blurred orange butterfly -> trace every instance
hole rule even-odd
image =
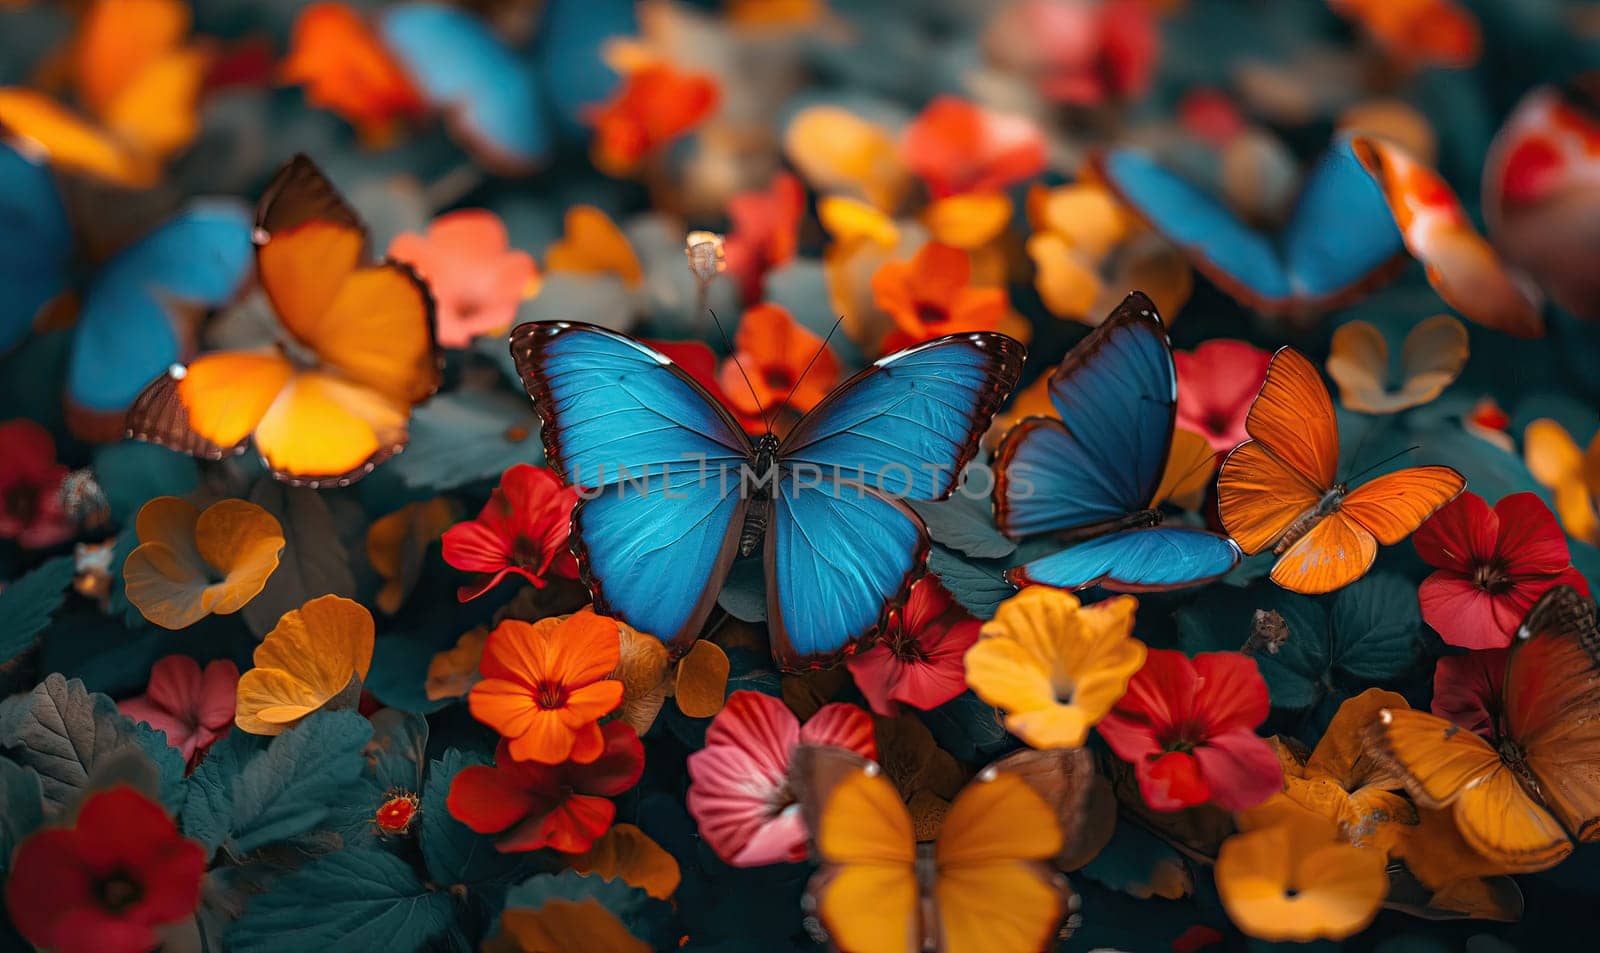
[[[1064,760],[1065,752],[1023,751],[986,768],[956,796],[933,843],[917,843],[912,818],[895,786],[874,763],[841,748],[801,746],[790,768],[820,867],[809,884],[806,905],[816,913],[838,949],[852,953],[917,950],[962,953],[981,951],[1036,951],[1048,948],[1073,895],[1050,861],[1073,849],[1063,819],[1076,828],[1082,815],[1092,771]],[[1055,775],[1057,789],[1048,795],[1040,775]]]
[[[1335,481],[1339,452],[1337,423],[1329,394],[1315,366],[1299,352],[1285,346],[1274,355],[1266,379],[1247,416],[1246,429],[1252,439],[1233,450],[1224,462],[1218,479],[1218,506],[1223,526],[1247,555],[1270,549],[1279,556],[1270,578],[1285,589],[1307,594],[1327,593],[1357,580],[1373,565],[1378,543],[1393,545],[1413,533],[1429,515],[1461,492],[1466,482],[1458,472],[1445,466],[1412,467],[1385,474],[1354,489]]]
[[[80,115],[42,92],[16,87],[0,89],[0,124],[48,156],[51,164],[130,187],[153,186],[167,157],[190,143],[199,128],[197,109],[208,56],[187,42],[192,12],[183,0],[98,0],[85,12],[71,50],[70,75],[77,99],[88,115]]]
[[[1552,588],[1529,611],[1510,650],[1493,730],[1493,743],[1436,715],[1407,709],[1384,709],[1372,731],[1374,746],[1389,761],[1415,801],[1430,809],[1450,808],[1461,835],[1472,848],[1514,873],[1548,869],[1573,851],[1567,832],[1582,842],[1600,841],[1600,632],[1596,629],[1594,605],[1568,586]]]
[[[408,266],[392,261],[367,266],[367,234],[359,220],[309,158],[298,156],[283,168],[268,187],[258,209],[254,236],[259,280],[277,318],[276,340],[259,349],[207,353],[185,366],[177,365],[143,391],[128,413],[128,435],[211,460],[241,452],[252,435],[259,455],[277,479],[300,486],[347,485],[404,448],[411,407],[434,392],[439,382],[439,364],[433,329],[433,300],[425,283]]]

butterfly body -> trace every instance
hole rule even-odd
[[[753,555],[765,536],[770,512],[772,482],[776,480],[779,442],[775,435],[767,433],[759,437],[754,448],[754,466],[740,478],[749,482],[743,489],[751,495],[752,505],[746,514],[744,527],[741,533],[739,551],[741,559]]]
[[[1284,531],[1282,536],[1273,547],[1274,555],[1281,555],[1323,520],[1339,511],[1348,490],[1344,484],[1336,484],[1317,502],[1316,506],[1299,517]]]

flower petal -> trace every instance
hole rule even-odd
[[[1212,736],[1194,750],[1194,757],[1212,793],[1212,802],[1227,810],[1240,810],[1256,805],[1283,788],[1282,768],[1276,755],[1264,739],[1247,730],[1240,729]]]

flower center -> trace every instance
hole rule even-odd
[[[918,320],[925,325],[939,325],[949,320],[949,311],[944,305],[933,302],[923,301],[918,301],[916,305],[915,310]]]
[[[392,792],[388,799],[378,809],[374,818],[375,824],[386,833],[397,834],[404,834],[408,832],[417,812],[419,801],[416,795],[408,792]]]
[[[786,782],[772,792],[768,799],[768,817],[777,817],[790,807],[798,803],[798,799]]]
[[[1499,594],[1508,591],[1512,586],[1512,580],[1507,572],[1504,561],[1497,559],[1492,559],[1488,563],[1479,565],[1475,567],[1473,578],[1474,585],[1490,594]]]
[[[34,487],[26,485],[15,485],[6,489],[0,497],[3,501],[4,510],[24,525],[31,524],[38,510],[38,493]]]
[[[928,661],[927,653],[918,640],[900,626],[896,626],[889,634],[886,640],[887,647],[891,654],[901,662],[912,663],[924,663]]]
[[[1229,430],[1232,422],[1230,416],[1220,411],[1214,411],[1205,416],[1204,425],[1208,431],[1214,434],[1221,435]]]
[[[558,682],[543,680],[537,684],[535,695],[536,701],[539,707],[546,710],[554,710],[566,707],[568,694],[564,686]]]
[[[762,370],[762,377],[765,384],[770,390],[786,394],[793,387],[795,382],[792,376],[786,368],[778,367],[767,367]]]
[[[511,562],[516,567],[535,570],[539,569],[543,564],[544,554],[543,549],[539,541],[528,536],[518,535],[513,540],[511,551]]]
[[[125,871],[117,870],[96,884],[97,895],[103,908],[114,914],[120,914],[142,899],[143,891],[141,884]]]

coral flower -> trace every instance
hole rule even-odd
[[[577,579],[579,570],[568,544],[571,514],[578,497],[575,489],[564,486],[552,470],[518,463],[505,471],[498,486],[475,520],[459,523],[442,534],[442,555],[449,566],[482,575],[474,584],[459,588],[458,597],[462,603],[479,597],[499,583],[509,573],[517,573],[537,588],[543,588],[551,577]]]
[[[617,622],[586,609],[571,616],[542,619],[537,624],[506,618],[489,634],[479,667],[484,679],[473,686],[467,698],[472,715],[507,738],[511,758],[555,765],[568,760],[586,765],[603,755],[605,739],[598,720],[613,711],[623,700],[623,683],[607,678],[620,662],[620,631]]]
[[[1227,839],[1220,848],[1215,867],[1216,886],[1230,918],[1244,933],[1262,940],[1303,942],[1315,939],[1342,939],[1363,930],[1375,917],[1389,888],[1384,851],[1344,844],[1334,823],[1293,803],[1275,802],[1277,809],[1259,811],[1241,819],[1241,832]]]
[[[1483,498],[1468,491],[1447,504],[1427,520],[1412,537],[1420,558],[1437,570],[1420,585],[1418,596],[1423,618],[1449,644],[1470,649],[1506,648],[1530,608],[1547,590],[1559,585],[1571,586],[1586,596],[1590,590],[1584,576],[1573,568],[1565,535],[1553,514],[1535,494],[1526,491],[1502,498],[1491,510]]]
[[[145,693],[117,704],[124,715],[165,733],[168,744],[179,749],[186,761],[193,765],[212,744],[227,734],[234,722],[237,684],[240,677],[236,664],[226,659],[210,662],[203,670],[195,660],[185,655],[169,655],[154,663]]]
[[[944,244],[929,242],[922,247],[911,261],[890,261],[879,267],[872,280],[873,297],[877,306],[892,317],[899,333],[889,337],[904,344],[914,344],[952,333],[995,330],[1007,314],[1007,301],[1004,289],[969,287],[971,261],[966,252]]]
[[[306,98],[311,105],[330,110],[355,126],[367,144],[380,145],[393,139],[398,122],[420,118],[425,112],[425,104],[419,92],[361,14],[341,3],[313,3],[302,10],[293,27],[289,50],[280,70],[284,82],[304,85]]]
[[[1026,588],[1000,605],[993,620],[982,627],[980,641],[965,654],[967,681],[982,700],[1005,710],[1007,729],[1035,748],[1071,748],[1083,745],[1089,730],[1112,709],[1145,659],[1145,645],[1131,636],[1136,599],[1124,595],[1085,608],[1073,594],[1037,585]]]
[[[1032,80],[1041,94],[1057,102],[1087,106],[1140,96],[1148,86],[1158,52],[1158,26],[1149,0],[1024,0],[1008,5],[991,23],[983,40],[986,52],[1003,66]]]
[[[977,640],[981,623],[957,604],[936,577],[927,575],[914,586],[902,611],[896,613],[873,647],[848,659],[848,669],[875,713],[891,718],[899,714],[899,703],[923,710],[933,709],[961,694],[966,688],[964,657]]]
[[[750,433],[765,433],[767,417],[791,411],[796,418],[818,404],[839,380],[840,368],[838,360],[821,338],[796,322],[787,310],[777,304],[761,304],[745,311],[735,336],[735,356],[723,362],[718,374],[718,387]]]
[[[587,119],[595,130],[592,153],[594,164],[609,175],[630,175],[644,159],[701,123],[713,112],[719,102],[719,88],[710,74],[681,71],[667,63],[656,62],[643,65],[628,72],[615,96],[608,102],[590,110]]]
[[[955,96],[937,96],[904,131],[900,149],[908,167],[925,182],[934,198],[974,192],[1000,191],[1043,170],[1046,163],[1045,140],[1030,119],[996,113]]]
[[[1227,810],[1241,810],[1259,803],[1283,786],[1282,770],[1271,746],[1253,730],[1268,716],[1269,700],[1265,683],[1252,659],[1236,652],[1201,653],[1192,660],[1177,650],[1152,650],[1115,710],[1100,723],[1099,731],[1117,756],[1134,765],[1143,797],[1150,808],[1166,812],[1211,802]]]
[[[63,953],[145,953],[163,942],[158,928],[190,918],[199,902],[207,852],[199,843],[183,837],[162,807],[129,786],[94,792],[84,801],[72,826],[44,828],[23,841],[15,850],[5,888],[6,905],[16,930],[37,947]]]
[[[701,836],[725,862],[740,867],[799,861],[805,858],[806,829],[798,801],[788,785],[788,766],[798,743],[842,747],[872,759],[877,756],[871,717],[859,707],[838,703],[825,705],[803,726],[779,698],[749,691],[735,692],[707,729],[705,746],[687,758],[691,782],[687,796],[687,808],[697,822]]]
[[[633,728],[620,721],[611,721],[598,730],[602,738],[600,755],[586,763],[567,762],[557,765],[518,760],[511,755],[511,743],[503,739],[497,748],[494,767],[475,765],[464,768],[453,779],[446,803],[451,815],[478,833],[496,834],[495,847],[502,852],[530,851],[548,847],[566,853],[585,853],[615,820],[615,805],[610,799],[632,788],[643,774],[644,748]]]
[[[1245,430],[1246,415],[1266,376],[1272,354],[1241,341],[1215,340],[1205,342],[1191,352],[1174,351],[1178,385],[1177,425],[1204,435],[1214,450],[1225,453],[1249,438]]]
[[[438,343],[446,347],[466,347],[474,337],[503,332],[512,326],[520,301],[538,292],[539,274],[533,258],[525,252],[510,249],[507,230],[498,215],[482,209],[462,209],[440,216],[430,223],[425,236],[407,232],[395,237],[388,250],[389,257],[411,265],[428,284],[435,300]]]
[[[313,712],[329,705],[352,709],[359,697],[360,685],[369,672],[375,644],[375,627],[369,611],[356,601],[330,594],[307,601],[301,608],[285,613],[253,653],[254,666],[240,677],[237,688],[235,723],[250,734],[277,735]]]
[[[60,488],[68,473],[67,467],[57,464],[53,439],[48,431],[31,420],[17,419],[0,424],[0,539],[12,539],[25,548],[42,548],[52,546],[71,538],[76,530],[61,501]]]
[[[746,302],[760,301],[763,280],[767,272],[792,260],[796,255],[800,222],[805,210],[805,191],[798,178],[787,172],[776,175],[767,190],[741,193],[729,199],[727,209],[731,227],[724,245],[727,269],[737,281]]]
[[[166,629],[183,629],[209,615],[236,613],[258,595],[278,566],[285,539],[281,525],[273,515],[255,504],[239,499],[224,499],[202,510],[178,497],[153,498],[140,509],[135,524],[139,545],[128,555],[123,568],[126,597],[146,619]]]

